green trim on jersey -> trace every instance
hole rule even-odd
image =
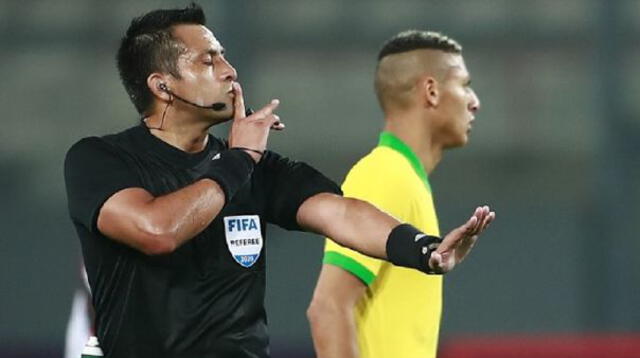
[[[404,156],[409,161],[417,175],[421,178],[429,192],[431,192],[431,188],[426,171],[421,161],[411,148],[400,139],[390,132],[384,131],[380,134],[378,146],[385,146],[395,150]]]
[[[340,253],[333,251],[326,251],[324,255],[323,263],[333,265],[341,268],[351,273],[360,279],[368,286],[375,280],[375,276],[370,270],[360,263],[352,258],[344,255]]]

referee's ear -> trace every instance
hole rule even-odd
[[[170,89],[169,79],[165,78],[165,76],[159,73],[155,72],[147,76],[147,85],[153,96],[163,102],[171,102],[173,99],[171,94]]]

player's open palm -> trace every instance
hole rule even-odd
[[[466,223],[448,233],[435,251],[431,255],[429,261],[429,265],[436,273],[445,273],[450,271],[467,256],[475,244],[479,236],[490,224],[495,218],[495,213],[487,206],[476,208],[475,212]]]

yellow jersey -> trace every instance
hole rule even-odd
[[[437,347],[442,307],[442,276],[425,274],[415,270],[396,266],[389,262],[369,257],[341,246],[327,238],[323,262],[340,267],[362,280],[367,286],[366,294],[358,303],[356,309],[356,320],[361,358],[436,358]],[[382,132],[378,146],[356,164],[348,174],[343,185],[344,196],[364,200],[373,204],[382,210],[430,235],[440,236],[438,223],[428,177],[421,162],[411,148],[390,132]]]

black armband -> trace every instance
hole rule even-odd
[[[256,163],[249,154],[241,150],[225,150],[215,155],[212,159],[208,170],[204,173],[200,179],[207,178],[214,180],[221,188],[225,195],[225,202],[229,202],[235,194],[250,178]]]
[[[428,274],[437,274],[429,267],[428,262],[432,252],[436,250],[439,245],[442,241],[440,237],[426,235],[411,225],[407,224],[402,224],[395,227],[389,235],[386,245],[387,258],[393,264],[399,266],[417,269]]]

